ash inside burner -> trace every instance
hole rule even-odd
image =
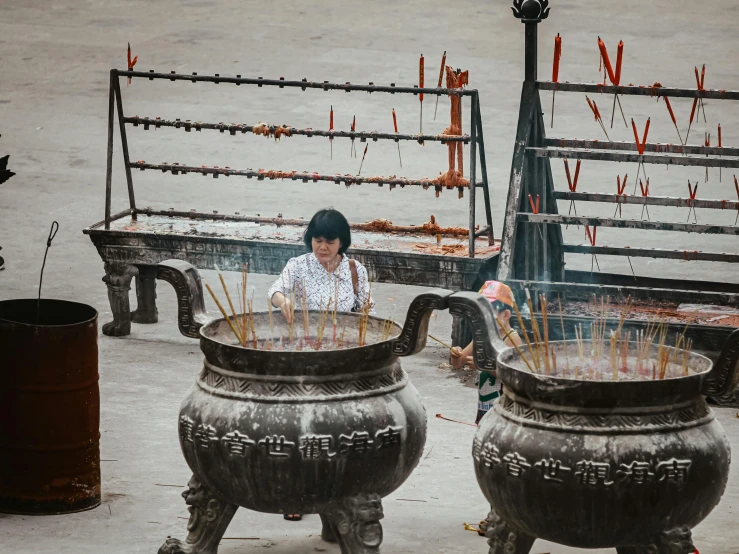
[[[544,362],[544,345],[534,346],[534,350],[539,352],[539,370],[535,366],[533,357],[525,345],[521,349],[525,355],[528,365],[524,362],[519,354],[514,352],[504,363],[518,370],[564,379],[591,381],[648,381],[680,378],[707,372],[712,368],[710,360],[689,350],[639,342],[621,343],[611,350],[609,340],[605,340],[602,345],[587,339],[579,344],[575,341],[549,343],[549,365]]]

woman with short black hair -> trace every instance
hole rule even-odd
[[[325,310],[330,306],[340,312],[358,311],[369,304],[370,313],[374,313],[374,304],[371,297],[367,270],[362,264],[347,257],[345,253],[351,244],[351,230],[346,218],[337,210],[329,208],[317,212],[311,220],[304,234],[304,242],[310,253],[289,260],[279,277],[267,292],[273,306],[279,308],[289,323],[296,309],[301,309],[304,296],[309,310]],[[294,291],[297,306],[291,306],[290,294]]]

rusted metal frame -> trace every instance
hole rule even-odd
[[[113,149],[113,131],[115,112],[115,105],[114,82],[117,81],[116,70],[111,70],[109,80],[108,126],[107,135],[107,154],[106,177],[106,190],[104,216],[105,226],[106,230],[110,228],[111,216],[112,192],[112,171]]]
[[[729,293],[705,291],[698,291],[686,289],[651,288],[645,287],[562,282],[531,281],[510,279],[505,282],[513,289],[521,291],[527,289],[543,292],[557,293],[565,295],[572,293],[586,297],[594,295],[603,297],[608,296],[626,299],[629,295],[633,298],[648,298],[669,299],[688,302],[708,303],[722,305],[739,305],[739,293]]]
[[[172,209],[168,210],[158,210],[151,208],[134,210],[137,215],[168,217],[197,220],[209,220],[258,223],[279,226],[307,226],[310,221],[303,219],[284,218],[280,217],[274,218],[255,216],[246,216],[238,214],[227,214],[198,212],[194,210],[186,211]],[[441,227],[439,232],[424,232],[423,226],[392,226],[388,229],[373,229],[370,223],[349,224],[353,230],[376,232],[416,234],[432,236],[438,234],[445,236],[459,236],[464,237],[468,236],[468,231],[461,229],[459,233],[451,233]],[[475,233],[476,237],[484,235],[488,230],[484,228]]]
[[[551,273],[549,269],[549,246],[548,242],[549,231],[548,226],[537,226],[539,231],[532,231],[533,249],[536,261],[534,265],[533,278],[537,280],[551,280]],[[530,164],[531,169],[529,191],[535,201],[540,198],[540,212],[548,213],[546,182],[542,161],[549,161],[538,158],[534,158]],[[539,92],[535,91],[535,97],[534,118],[533,122],[534,130],[530,141],[532,145],[539,146],[544,133]],[[541,239],[541,248],[539,248],[539,239]]]
[[[534,95],[536,91],[533,82],[524,81],[522,88],[516,138],[514,145],[503,229],[497,274],[497,280],[507,281],[515,276],[515,249],[519,231],[517,215],[525,200],[523,179],[526,157],[526,147],[529,142],[534,114]]]
[[[642,197],[644,196],[621,195],[602,193],[594,193],[559,191],[554,191],[554,197],[558,200],[589,202],[629,204],[653,206],[686,207],[694,206],[695,208],[729,210],[739,210],[739,201],[734,201],[720,200],[698,199],[692,200],[688,198],[653,196]]]
[[[490,246],[494,245],[494,230],[491,209],[491,202],[485,154],[485,149],[479,96],[475,94],[477,109],[476,114],[478,143],[479,145],[480,167],[482,176],[483,190],[487,223],[487,228],[489,243]]]
[[[136,210],[135,197],[133,185],[128,146],[122,104],[122,97],[120,87],[120,79],[116,76],[113,83],[116,100],[117,110],[117,115],[119,123],[121,142],[128,190],[130,209]],[[135,220],[135,212],[134,217]]]
[[[552,280],[560,280],[564,279],[565,267],[564,252],[560,249],[564,243],[564,239],[561,226],[556,226],[554,229],[548,230],[549,234],[551,251],[550,258],[550,271]],[[551,163],[549,159],[541,159],[545,169],[546,184],[545,186],[547,206],[547,213],[558,214],[558,206],[556,201],[554,179],[552,172]],[[542,117],[540,114],[542,132],[544,140],[546,140],[544,136],[546,126]],[[538,112],[541,114],[541,107]],[[550,226],[544,226],[545,229]]]
[[[112,222],[130,215],[134,215],[135,210],[129,208],[117,213],[110,216],[110,222]],[[101,226],[105,226],[107,220],[102,220],[90,226],[91,229],[96,228]],[[109,229],[109,225],[104,228]]]
[[[474,184],[476,177],[477,151],[477,123],[476,125],[478,95],[471,95],[470,123],[470,132],[471,136],[470,153],[470,182]],[[475,258],[475,241],[476,201],[475,187],[470,187],[469,199],[469,258]],[[460,100],[460,120],[462,106]],[[460,172],[463,169],[459,168]]]
[[[692,250],[668,250],[648,248],[642,248],[620,247],[565,244],[562,250],[567,253],[598,255],[641,257],[660,259],[675,259],[687,261],[711,261],[716,262],[739,263],[739,254],[729,253],[708,252]]]
[[[516,216],[519,222],[534,224],[556,224],[581,225],[620,228],[626,228],[661,231],[670,231],[707,234],[739,235],[739,226],[700,225],[702,224],[679,223],[618,219],[582,216],[574,216],[543,214],[536,215],[528,213],[520,213]]]
[[[298,136],[360,139],[364,143],[368,138],[375,142],[379,140],[402,140],[422,142],[461,142],[467,144],[470,139],[470,135],[460,135],[397,134],[373,131],[335,131],[306,128],[300,129],[287,126],[273,125],[266,125],[272,135],[278,128],[286,131],[284,136]],[[187,120],[165,120],[147,117],[129,116],[124,118],[124,122],[137,127],[143,125],[146,131],[150,127],[158,128],[167,127],[184,130],[187,132],[205,130],[216,130],[222,133],[228,132],[233,136],[239,133],[245,134],[257,129],[262,129],[265,125],[252,125],[232,123],[209,123]]]
[[[124,77],[180,81],[220,83],[226,83],[240,85],[275,86],[282,88],[318,89],[326,91],[331,90],[336,90],[348,92],[357,91],[370,92],[383,92],[405,94],[416,94],[471,96],[477,89],[453,89],[441,87],[428,88],[410,87],[398,87],[393,84],[389,85],[360,85],[348,83],[344,84],[303,80],[298,81],[278,79],[245,78],[238,75],[234,77],[215,75],[180,74],[173,71],[169,73],[136,71],[128,71],[122,70],[117,73]]]
[[[719,156],[739,157],[739,148],[721,147],[711,146],[711,147],[692,145],[669,144],[659,143],[645,143],[645,152],[684,154],[711,155]],[[579,148],[597,150],[624,151],[638,151],[636,143],[632,142],[623,142],[591,140],[549,138],[544,140],[542,146],[554,148]]]
[[[622,162],[639,162],[651,164],[667,165],[714,167],[733,168],[739,168],[739,159],[686,156],[664,155],[644,155],[621,152],[613,152],[573,149],[528,147],[528,150],[534,153],[537,157],[558,158],[575,158],[583,160],[592,160]]]
[[[196,173],[206,175],[212,175],[237,176],[251,178],[255,177],[259,180],[269,179],[274,180],[278,179],[283,180],[287,179],[295,181],[325,181],[349,185],[373,184],[382,185],[387,184],[393,187],[398,186],[408,186],[439,187],[452,189],[459,188],[455,185],[451,187],[425,180],[396,178],[390,179],[369,180],[376,178],[347,175],[329,175],[313,173],[298,173],[277,177],[271,177],[260,171],[250,169],[242,170],[214,167],[201,167],[181,165],[175,163],[151,164],[143,162],[130,163],[130,168],[142,170],[156,170],[178,174]],[[475,186],[480,188],[484,185],[478,181]]]
[[[554,83],[550,81],[539,81],[535,84],[539,90],[556,90],[560,92],[582,92],[589,93],[629,95],[658,97],[683,98],[697,98],[721,100],[739,100],[739,91],[729,90],[703,89],[659,87],[621,86],[604,85],[592,83],[578,83],[562,82]]]
[[[488,235],[488,238],[492,232],[492,230],[490,226],[486,225],[474,233],[475,238],[478,238],[487,235]]]

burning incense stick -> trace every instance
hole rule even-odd
[[[531,373],[535,373],[532,367],[529,363],[524,354],[512,339],[510,338],[512,331],[507,331],[503,325],[499,318],[496,317],[495,319],[499,327],[503,332],[505,336],[504,340],[510,340],[517,352]]]
[[[544,294],[540,294],[540,302],[542,309],[542,318],[544,334],[544,346],[545,364],[547,375],[550,371],[549,355],[548,324],[548,315],[547,302],[546,298]]]
[[[538,372],[540,368],[537,361],[536,357],[534,354],[532,346],[522,317],[516,302],[514,299],[513,305],[520,327],[524,335],[524,339],[527,345],[529,352],[532,356],[532,360],[537,371]]]
[[[363,157],[360,163],[360,167],[358,173],[358,175],[361,175],[361,171],[366,155],[368,148],[368,143],[365,147],[363,154]]]
[[[229,317],[227,313],[217,298],[215,294],[208,283],[205,283],[207,289],[211,295],[214,301],[226,320],[229,326],[233,332],[240,344],[240,337],[239,333],[234,326]]]
[[[237,313],[235,309],[229,293],[223,276],[220,269],[217,264],[214,266],[217,272],[228,303],[234,320],[236,324],[236,328],[239,330],[239,334],[241,334],[241,327]]]
[[[334,128],[334,114],[332,105],[331,104],[330,111],[330,131],[333,132]],[[330,138],[329,136],[330,146],[330,156],[332,160],[332,150],[333,136],[331,136]]]
[[[453,347],[441,340],[429,334],[428,337],[437,342],[451,351],[453,348]]]
[[[442,81],[444,73],[445,64],[446,58],[446,51],[444,51],[441,62],[439,77],[437,87],[439,89],[442,85]],[[438,106],[439,96],[437,93],[436,98],[436,103],[434,117],[434,121],[436,118]]]
[[[558,75],[561,55],[562,43],[562,39],[559,32],[555,38],[553,65],[552,83],[558,83]],[[551,117],[551,127],[553,128],[554,113],[555,101],[556,89],[557,88],[553,89]]]
[[[307,340],[309,335],[309,330],[310,318],[307,295],[307,291],[304,280],[301,287],[301,309],[303,321],[304,339]]]
[[[396,113],[393,107],[392,112],[392,113],[394,128],[395,133],[397,134],[399,133],[398,128],[396,114]],[[396,141],[396,142],[398,149],[399,159],[401,169],[402,167],[402,161],[400,148],[399,141]]]
[[[424,57],[422,53],[419,62],[419,88],[424,88]],[[422,134],[423,107],[424,94],[420,92],[419,96],[420,104],[420,127],[419,134]]]
[[[270,300],[268,298],[268,303],[267,301],[268,307],[269,323],[270,329],[270,342],[274,341],[273,315],[272,304]]]
[[[246,347],[246,285],[249,278],[249,264],[241,264],[241,296],[244,303],[241,312],[241,328],[243,339],[242,344]],[[272,299],[270,298],[267,302],[270,308],[270,322],[272,315]]]
[[[561,298],[558,294],[558,301],[560,316],[561,325],[562,333],[562,338],[564,346],[566,358],[566,369],[569,373],[569,361],[568,346],[566,342],[567,341],[564,322],[563,319],[563,313],[561,301]]]

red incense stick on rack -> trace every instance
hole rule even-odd
[[[395,133],[397,134],[399,133],[398,128],[397,122],[396,113],[394,109],[392,109],[392,113],[394,128]],[[399,143],[399,141],[396,141],[398,149],[399,159],[401,169],[402,167],[402,161]]]
[[[554,83],[558,83],[558,77],[561,54],[562,44],[562,39],[559,33],[555,38],[554,55],[553,61],[552,82]],[[554,111],[555,100],[556,90],[553,90],[552,107],[551,123],[551,127],[553,127]]]
[[[446,51],[444,51],[442,58],[441,63],[438,81],[437,88],[441,88],[445,65],[446,59]],[[435,121],[437,113],[439,99],[439,95],[437,93],[434,118]]]
[[[334,115],[333,108],[331,105],[330,112],[330,131],[334,131]],[[329,137],[330,144],[331,160],[332,158],[332,145],[333,137]]]
[[[131,54],[131,50],[130,43],[128,43],[127,52],[127,63],[128,71],[132,71],[137,62],[139,56],[135,56],[132,61]],[[131,79],[130,76],[127,80],[127,85],[131,85]]]
[[[419,88],[424,88],[424,57],[422,53],[419,62]],[[419,93],[420,107],[420,129],[419,134],[422,134],[423,108],[424,93]]]

